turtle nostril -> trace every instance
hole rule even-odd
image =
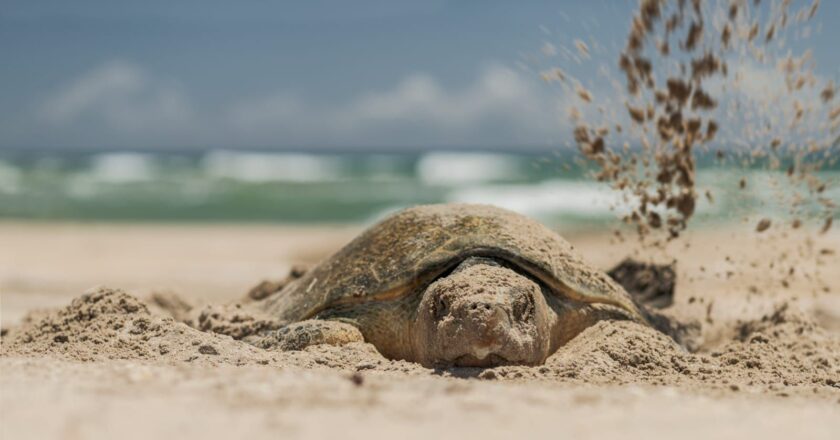
[[[490,310],[491,308],[492,307],[488,304],[485,304],[484,307],[486,310]]]
[[[473,310],[474,310],[478,307],[477,306],[476,304],[472,304],[470,308]]]

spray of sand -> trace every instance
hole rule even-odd
[[[584,157],[595,166],[594,177],[622,194],[626,212],[623,221],[634,226],[641,238],[652,237],[654,245],[661,243],[660,238],[675,239],[687,228],[702,195],[713,203],[715,194],[708,190],[701,192],[696,183],[696,154],[716,151],[718,162],[747,169],[757,167],[772,171],[785,171],[781,177],[758,183],[776,192],[776,198],[789,214],[784,223],[796,229],[811,221],[822,234],[830,228],[837,204],[824,195],[833,183],[818,176],[821,168],[837,163],[840,126],[840,106],[835,104],[836,85],[819,77],[814,70],[816,65],[811,50],[795,51],[813,32],[812,23],[819,6],[819,0],[797,6],[794,2],[667,0],[642,0],[632,20],[626,42],[615,63],[602,64],[598,71],[611,85],[605,97],[586,89],[581,81],[567,74],[570,66],[553,66],[541,73],[544,80],[559,83],[577,101],[568,106],[577,146]],[[565,59],[575,63],[599,63],[608,53],[593,53],[585,43],[574,39],[575,56]],[[783,222],[761,217],[753,221],[754,229],[761,232]],[[742,190],[749,189],[746,177],[739,183]]]

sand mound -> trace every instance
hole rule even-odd
[[[0,356],[52,357],[85,362],[112,360],[149,361],[155,363],[184,363],[216,365],[247,365],[252,364],[286,366],[304,368],[327,368],[351,371],[374,369],[382,371],[428,371],[414,364],[384,359],[371,344],[356,343],[343,347],[318,346],[295,352],[266,351],[240,341],[228,334],[246,335],[255,328],[262,328],[262,323],[236,305],[224,306],[209,306],[201,310],[196,320],[184,317],[184,322],[175,321],[164,309],[160,314],[152,313],[144,302],[120,290],[104,288],[97,288],[73,300],[70,305],[55,310],[30,313],[20,325],[5,331],[0,346]],[[169,294],[169,300],[177,303],[182,300]],[[194,321],[203,331],[189,326]]]
[[[686,364],[691,356],[666,336],[654,330],[628,322],[601,322],[588,329],[557,352],[550,358],[548,364],[562,377],[597,383],[603,381],[634,382],[640,379],[655,383],[657,378],[666,377],[678,372],[680,364]]]
[[[238,365],[269,362],[264,352],[245,344],[238,343],[229,337],[198,331],[171,318],[152,315],[146,305],[138,299],[119,290],[98,288],[73,300],[69,306],[53,311],[28,316],[20,327],[11,329],[3,341],[2,348],[4,354],[57,356],[82,361],[93,361],[111,359],[127,359]]]
[[[153,314],[143,302],[119,290],[100,288],[78,297],[68,307],[30,315],[20,326],[10,329],[3,338],[0,353],[6,356],[47,356],[86,362],[116,359],[170,363],[197,363],[211,365],[240,365],[257,364],[284,367],[332,369],[349,373],[354,380],[360,380],[360,373],[430,375],[507,380],[550,380],[556,382],[600,384],[640,384],[679,386],[705,391],[739,391],[835,395],[840,388],[840,338],[820,328],[786,303],[772,313],[757,320],[736,323],[729,331],[730,338],[711,349],[691,354],[659,331],[629,322],[603,321],[587,329],[550,357],[544,365],[535,367],[508,366],[489,369],[473,368],[428,369],[414,363],[385,359],[368,343],[353,343],[341,347],[317,346],[300,351],[283,352],[262,350],[229,336],[214,333],[215,327],[202,331],[168,317]],[[211,307],[214,322],[254,322],[237,307]]]
[[[806,392],[820,392],[822,387],[835,387],[840,373],[840,339],[826,332],[797,314],[789,312],[785,304],[773,314],[761,319],[740,324],[737,337],[716,350],[690,354],[656,331],[629,323],[619,322],[602,322],[590,328],[554,355],[548,364],[558,375],[592,383],[619,383],[642,382],[655,384],[710,388],[728,388],[734,391],[744,388],[765,392],[780,391],[785,388]]]

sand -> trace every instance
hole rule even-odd
[[[427,369],[416,364],[385,359],[369,344],[357,343],[341,347],[319,346],[296,352],[264,351],[225,335],[200,330],[199,317],[230,317],[235,309],[221,304],[241,298],[263,278],[280,283],[295,263],[315,261],[353,236],[357,228],[292,228],[276,226],[30,225],[0,223],[0,237],[16,251],[0,253],[3,335],[0,350],[0,410],[3,438],[94,438],[199,435],[212,438],[392,435],[416,437],[446,433],[500,437],[528,431],[591,437],[724,436],[832,438],[840,411],[840,279],[837,253],[818,253],[818,258],[798,262],[800,271],[819,280],[791,277],[786,288],[772,269],[750,265],[750,254],[759,261],[767,247],[798,249],[803,238],[790,235],[761,243],[732,231],[697,231],[690,247],[680,242],[676,293],[669,314],[699,325],[696,352],[687,351],[656,331],[627,322],[603,322],[589,328],[538,367],[503,367],[492,369]],[[610,244],[605,234],[569,234],[567,238],[598,267],[609,268],[633,252],[630,243]],[[823,237],[817,249],[839,249],[840,235]],[[150,300],[152,292],[163,292],[156,302]],[[110,287],[89,288],[105,281]]]

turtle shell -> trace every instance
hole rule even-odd
[[[287,323],[312,318],[320,312],[338,305],[398,299],[417,291],[418,287],[429,283],[471,256],[484,256],[503,260],[543,282],[555,294],[579,302],[608,304],[624,312],[630,320],[645,321],[639,310],[624,290],[604,273],[584,263],[566,240],[538,222],[513,212],[488,205],[446,204],[418,206],[395,213],[365,231],[336,253],[322,262],[277,294],[267,300],[267,312]]]

